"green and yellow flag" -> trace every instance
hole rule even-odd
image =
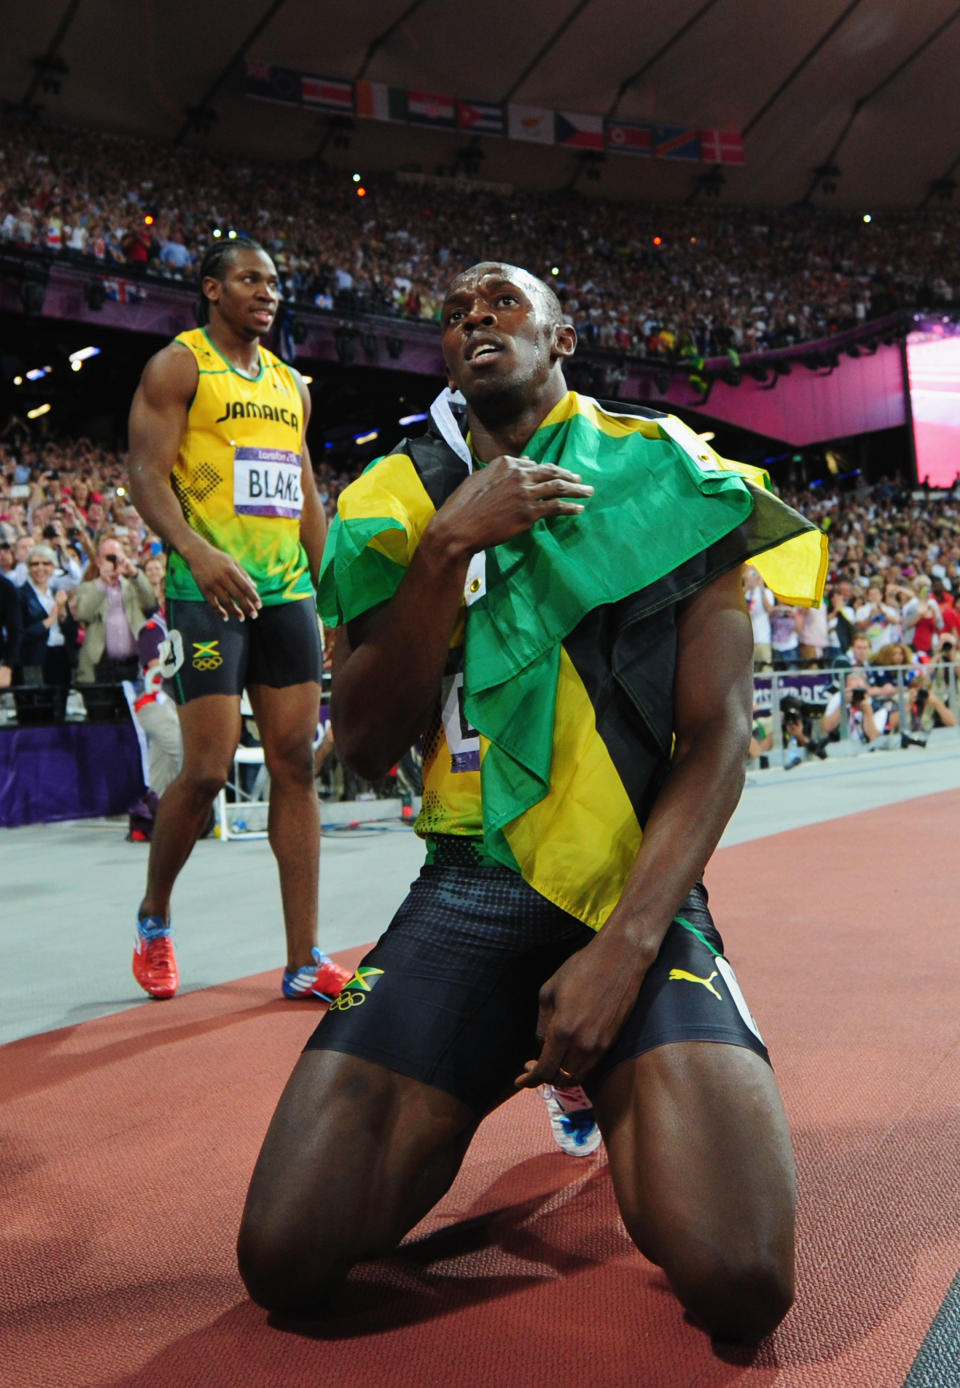
[[[490,857],[519,871],[538,892],[597,929],[616,904],[638,851],[644,822],[671,754],[675,604],[748,559],[785,603],[813,605],[821,599],[827,564],[826,539],[815,527],[768,491],[766,474],[723,460],[673,417],[619,414],[571,391],[546,418],[525,449],[526,457],[574,469],[595,489],[582,514],[538,520],[530,530],[486,552],[484,589],[468,609],[464,663],[465,716],[480,735],[484,846]],[[341,496],[321,572],[318,602],[326,624],[348,621],[393,595],[437,506],[466,475],[468,467],[439,437],[414,443],[373,463]],[[438,486],[437,451],[444,459]]]

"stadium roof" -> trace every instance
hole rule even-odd
[[[365,0],[353,5],[277,0],[31,0],[7,27],[0,57],[0,98],[9,106],[41,106],[47,119],[271,158],[298,159],[319,154],[335,165],[360,169],[418,167],[428,173],[451,170],[470,140],[465,134],[328,114],[303,105],[265,104],[246,95],[246,63],[339,79],[487,102],[504,102],[667,127],[743,134],[743,166],[645,158],[480,136],[479,177],[541,191],[571,186],[607,197],[678,201],[697,196],[735,203],[787,205],[800,201],[854,208],[911,207],[949,195],[960,160],[960,131],[952,94],[960,66],[960,6],[949,0],[793,0],[559,0],[553,5],[525,6],[506,0],[465,7],[446,0]]]

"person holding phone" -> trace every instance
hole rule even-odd
[[[97,560],[89,565],[85,579],[76,589],[71,600],[72,611],[86,632],[80,653],[77,677],[78,683],[108,683],[136,679],[139,670],[136,637],[144,623],[157,607],[156,594],[148,578],[126,554],[117,538],[105,538],[99,545]]]

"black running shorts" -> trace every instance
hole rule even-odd
[[[425,865],[388,929],[361,963],[305,1047],[353,1054],[453,1094],[481,1116],[502,1100],[525,1062],[540,1054],[536,1031],[539,988],[571,954],[589,944],[594,932],[531,889],[518,874],[502,867],[457,867]],[[747,1047],[768,1060],[767,1052],[741,994],[709,912],[705,887],[698,883],[672,923],[618,1039],[584,1083],[588,1091],[596,1088],[615,1066],[656,1047],[679,1041],[721,1042]]]
[[[316,610],[312,598],[285,603],[263,606],[255,619],[232,617],[225,621],[205,601],[168,600],[168,614],[170,653],[163,661],[163,673],[178,705],[209,694],[239,695],[250,684],[280,688],[321,679],[322,654]]]

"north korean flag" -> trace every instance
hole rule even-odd
[[[648,124],[618,121],[607,121],[605,128],[606,147],[608,151],[647,157],[652,155],[652,127]]]

